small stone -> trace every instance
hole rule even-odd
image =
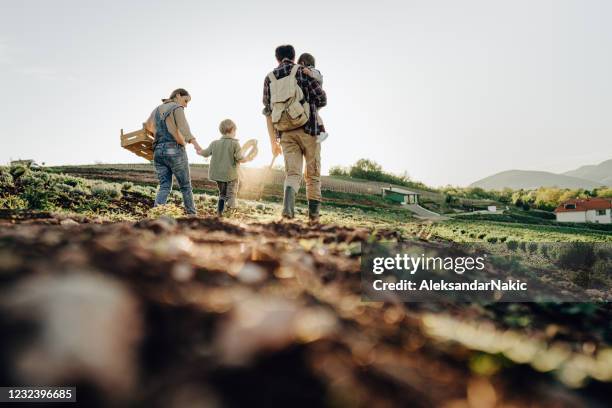
[[[181,235],[176,235],[157,241],[155,244],[153,249],[156,255],[163,257],[170,257],[187,256],[191,254],[193,247],[193,243],[187,236]]]
[[[68,226],[79,225],[79,223],[72,219],[65,219],[60,221],[60,225],[64,226]]]
[[[35,276],[22,282],[3,300],[9,316],[23,317],[39,330],[32,332],[13,362],[12,370],[27,383],[53,384],[62,382],[69,378],[96,386],[105,392],[126,396],[132,394],[138,382],[138,347],[143,334],[143,318],[138,302],[124,284],[101,273],[84,269],[66,271],[51,271],[47,274]]]
[[[242,282],[248,284],[256,284],[264,281],[267,275],[266,270],[262,267],[254,263],[248,262],[242,267],[238,273],[237,278]]]
[[[193,268],[190,264],[182,262],[183,263],[177,263],[172,269],[172,276],[176,281],[181,282],[185,282],[189,281],[193,278],[195,274]]]

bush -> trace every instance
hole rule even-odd
[[[595,262],[590,270],[588,269],[583,269],[577,272],[573,279],[574,283],[584,288],[599,288],[608,289],[610,285],[610,274],[612,270],[612,263],[608,260],[602,260],[600,259]]]
[[[12,166],[9,171],[9,172],[14,179],[18,179],[19,178],[27,173],[28,173],[28,168],[22,165],[18,165],[16,166]]]
[[[28,208],[35,210],[49,210],[54,208],[53,199],[57,197],[57,192],[55,189],[55,180],[52,180],[48,174],[43,172],[34,172],[28,171],[22,174],[21,175],[18,180],[19,184],[23,189],[22,198],[28,202]]]
[[[605,247],[601,247],[597,249],[595,254],[597,259],[601,259],[606,260],[612,259],[612,245],[610,245]]]
[[[155,196],[157,191],[154,187],[147,186],[143,186],[135,185],[134,187],[133,185],[131,192],[139,195],[143,197],[152,198],[156,197]]]
[[[384,173],[380,164],[368,159],[359,159],[355,164],[351,166],[349,170],[349,174],[351,177],[371,180],[378,181],[387,181]]]
[[[576,274],[572,280],[575,284],[583,288],[589,288],[591,283],[591,277],[589,271],[583,270],[582,270],[577,273]]]
[[[592,279],[594,284],[600,285],[605,287],[609,286],[612,275],[612,261],[608,260],[600,259],[593,264],[592,271]]]
[[[27,209],[28,205],[27,201],[17,196],[13,195],[8,195],[8,196],[0,198],[0,209],[13,210],[22,210]]]
[[[372,160],[366,159],[360,159],[353,165],[349,167],[348,174],[350,177],[399,185],[421,189],[430,191],[434,191],[433,189],[420,182],[411,181],[406,174],[400,176],[385,172],[382,168],[381,165]],[[334,175],[346,175],[346,170],[337,167],[333,170],[338,173]],[[330,174],[332,174],[330,169]]]
[[[526,252],[527,250],[526,242],[520,242],[519,245],[519,247],[521,250]]]
[[[81,186],[83,181],[75,177],[64,175],[60,175],[62,176],[58,177],[58,182],[61,183],[65,184],[69,186],[74,187]]]
[[[506,245],[509,250],[514,251],[518,248],[518,242],[514,240],[510,240],[506,242]]]
[[[612,187],[609,187],[605,188],[597,189],[597,197],[599,197],[612,198]]]
[[[330,168],[329,173],[330,176],[349,176],[349,172],[346,168],[339,166],[334,166]]]
[[[168,216],[174,218],[180,217],[184,216],[184,212],[183,208],[178,206],[174,204],[166,204],[162,205],[156,206],[150,209],[148,213],[148,218],[158,218],[162,216]]]
[[[556,264],[562,268],[574,270],[587,269],[593,266],[596,258],[593,245],[586,243],[579,242],[563,245],[558,249]]]
[[[129,182],[124,182],[121,186],[121,191],[128,191],[132,190],[133,186],[134,186],[133,183]]]
[[[116,185],[105,183],[94,184],[91,188],[91,191],[93,196],[101,199],[118,200],[122,198],[122,194],[120,190]]]
[[[41,189],[34,187],[36,186],[28,185],[23,192],[22,196],[28,203],[28,208],[35,210],[50,210],[54,208],[52,201],[52,196],[48,190],[43,188]]]
[[[488,239],[487,237],[487,242],[492,243],[497,243],[498,239],[497,237],[489,237]]]
[[[483,233],[478,235],[478,239],[483,239],[487,236],[485,235],[487,234]]]
[[[0,188],[3,189],[10,188],[14,187],[14,181],[13,177],[8,170],[4,169],[0,169]]]
[[[62,183],[54,185],[54,188],[56,192],[61,193],[70,194],[74,189],[74,187],[67,184]]]
[[[532,242],[528,244],[528,249],[531,254],[532,254],[536,252],[538,248],[538,244],[536,242]]]
[[[73,188],[72,193],[73,195],[78,196],[84,196],[88,194],[88,193],[84,188],[80,186],[77,186]]]
[[[543,257],[548,258],[549,258],[549,249],[548,245],[542,244],[540,247],[540,252]]]

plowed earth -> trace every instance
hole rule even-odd
[[[438,339],[427,330],[427,316],[442,316],[465,321],[485,321],[501,330],[501,316],[509,312],[504,304],[485,309],[468,305],[361,302],[358,243],[373,239],[403,240],[396,232],[329,226],[308,226],[298,223],[239,223],[209,218],[173,220],[166,218],[129,223],[94,223],[85,218],[62,219],[52,215],[26,214],[0,223],[0,363],[0,384],[76,384],[79,402],[91,407],[114,405],[179,407],[214,406],[359,406],[378,407],[483,406],[605,406],[609,393],[606,383],[592,380],[580,388],[571,388],[551,374],[506,359],[491,373],[474,372],[474,364],[483,354],[459,342]],[[582,322],[540,313],[526,305],[525,313],[535,316],[531,334],[546,341],[546,328],[555,325],[569,347],[578,348],[585,342],[596,348],[608,341],[604,334],[582,332]],[[609,325],[609,311],[595,315],[591,324]]]

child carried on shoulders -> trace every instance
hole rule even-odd
[[[323,76],[319,70],[315,68],[315,58],[311,54],[307,53],[302,53],[298,59],[297,64],[301,65],[305,68],[303,72],[312,78],[316,81],[322,86],[323,82]],[[318,125],[320,132],[317,136],[317,142],[320,143],[327,139],[329,135],[326,131],[322,120],[317,109],[316,114],[317,127]]]

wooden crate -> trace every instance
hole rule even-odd
[[[149,160],[153,160],[153,148],[154,136],[146,130],[143,123],[143,127],[139,130],[125,134],[121,128],[121,146],[139,156]]]

